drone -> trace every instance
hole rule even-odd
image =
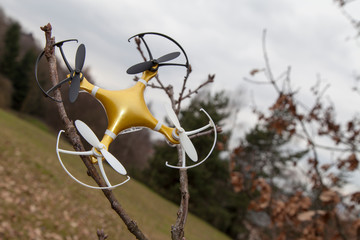
[[[108,150],[110,145],[119,134],[126,134],[146,128],[162,134],[170,146],[181,145],[181,150],[182,164],[179,166],[172,165],[167,162],[164,164],[170,168],[183,169],[187,169],[195,167],[201,164],[208,159],[215,147],[217,138],[216,126],[210,116],[203,108],[199,110],[205,114],[210,121],[207,125],[191,131],[185,131],[182,127],[176,114],[170,104],[165,104],[164,108],[167,113],[169,119],[174,127],[168,126],[154,117],[146,105],[144,97],[144,92],[149,81],[156,76],[160,67],[165,66],[180,66],[188,68],[189,66],[187,55],[179,43],[170,37],[160,33],[152,32],[147,32],[134,35],[128,39],[129,43],[132,38],[138,37],[145,45],[149,56],[149,60],[135,64],[126,70],[127,74],[137,74],[142,73],[142,75],[133,86],[126,89],[116,90],[106,90],[89,82],[84,75],[82,71],[84,65],[86,52],[85,45],[81,44],[78,46],[75,57],[75,67],[72,68],[65,56],[63,49],[63,44],[74,41],[79,42],[75,39],[70,39],[55,43],[54,46],[59,48],[62,58],[69,72],[66,78],[46,91],[41,85],[38,79],[38,64],[45,52],[45,50],[40,53],[36,61],[35,70],[35,78],[39,87],[46,97],[54,101],[59,102],[60,101],[51,95],[55,90],[61,87],[65,83],[70,84],[69,91],[69,101],[73,104],[76,100],[80,91],[86,92],[98,100],[104,108],[108,121],[108,125],[101,140],[99,140],[95,134],[87,124],[80,120],[74,122],[77,130],[80,134],[93,148],[88,151],[75,151],[60,149],[59,144],[61,136],[64,130],[59,131],[56,146],[56,151],[60,164],[68,175],[77,182],[87,187],[95,189],[111,189],[124,184],[130,179],[124,166]],[[86,155],[91,156],[91,160],[93,164],[98,164],[100,171],[107,186],[101,187],[89,185],[79,180],[68,171],[61,158],[61,154],[80,155]],[[166,38],[175,44],[181,52],[174,52],[162,56],[158,58],[154,58],[144,38],[147,35],[154,35]],[[197,152],[189,137],[190,136],[201,132],[209,128],[213,128],[214,132],[214,140],[211,148],[206,157],[199,161]],[[127,177],[123,182],[115,185],[111,184],[104,169],[102,160],[106,160],[109,165],[118,173]],[[180,56],[182,52],[186,60],[184,64],[169,62]],[[186,155],[195,163],[191,165],[186,165]]]

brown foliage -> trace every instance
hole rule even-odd
[[[341,201],[340,200],[338,193],[332,190],[324,190],[320,195],[319,199],[324,203],[327,204],[334,203],[332,204],[337,204]]]
[[[302,117],[297,114],[296,107],[293,101],[292,94],[286,94],[280,93],[279,96],[273,105],[269,109],[274,113],[270,116],[264,119],[268,124],[270,128],[274,129],[277,134],[281,135],[285,132],[291,133],[289,134],[292,135],[296,132],[296,128],[295,117]]]
[[[277,135],[291,139],[302,140],[307,147],[306,161],[304,175],[309,191],[308,195],[301,191],[295,191],[290,193],[277,190],[276,192],[272,183],[277,174],[268,174],[269,179],[258,178],[254,179],[256,169],[252,168],[251,194],[257,189],[258,195],[253,199],[254,195],[250,195],[249,209],[264,212],[271,218],[271,225],[261,231],[269,231],[273,239],[312,239],[316,240],[329,239],[360,239],[360,222],[355,205],[360,203],[360,192],[355,193],[345,196],[334,190],[346,181],[343,174],[357,170],[359,166],[358,156],[360,143],[360,121],[357,117],[347,120],[343,125],[336,120],[336,109],[330,104],[326,104],[322,99],[328,86],[322,87],[319,80],[311,90],[315,100],[307,107],[296,98],[296,92],[292,91],[290,83],[290,70],[287,71],[282,80],[273,78],[265,47],[264,48],[264,55],[266,66],[266,82],[278,93],[277,97],[271,105],[267,113],[254,109],[260,123],[275,131]],[[233,152],[230,169],[233,187],[238,191],[248,191],[247,185],[244,181],[244,176],[250,173],[244,170],[246,159],[237,156],[242,156],[244,149],[241,143]],[[331,152],[332,160],[335,153],[337,161],[330,163],[325,161],[320,149]],[[318,139],[327,139],[330,144],[326,146],[319,144]],[[250,73],[253,78],[261,70],[255,69]],[[242,165],[242,172],[235,168]],[[258,84],[260,81],[251,81]],[[344,2],[339,4],[344,6]],[[295,161],[294,166],[298,165]]]
[[[357,169],[359,164],[359,162],[355,154],[356,153],[352,153],[345,159],[340,159],[337,166],[338,166],[339,169],[344,168],[345,168],[349,171],[353,171]]]
[[[251,192],[257,191],[259,191],[260,195],[261,196],[256,199],[251,201],[249,205],[249,209],[257,211],[259,211],[263,210],[269,206],[271,198],[271,191],[272,191],[270,186],[263,178],[259,178],[253,181]]]
[[[240,172],[232,171],[230,174],[230,179],[231,183],[233,186],[233,188],[235,192],[239,192],[243,190],[244,186],[243,185],[244,180],[242,174]]]

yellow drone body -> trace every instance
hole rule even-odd
[[[140,128],[145,127],[163,134],[167,140],[171,145],[180,145],[181,149],[179,165],[171,165],[167,162],[164,164],[169,167],[180,169],[187,169],[195,167],[201,164],[208,158],[215,147],[217,137],[216,126],[209,115],[203,108],[199,110],[204,112],[209,119],[209,124],[191,131],[186,131],[181,126],[177,116],[171,105],[165,105],[165,109],[168,115],[169,119],[176,128],[172,128],[164,125],[153,116],[146,104],[144,97],[144,91],[149,81],[155,77],[160,66],[181,66],[189,68],[188,58],[182,47],[173,39],[163,34],[153,32],[149,32],[136,35],[130,38],[138,37],[145,45],[149,55],[149,60],[134,65],[127,69],[127,74],[135,74],[142,73],[142,77],[130,88],[119,90],[106,90],[92,84],[85,78],[82,69],[84,65],[86,52],[84,44],[80,44],[76,52],[75,61],[75,68],[70,65],[65,56],[62,47],[64,43],[78,40],[74,39],[65,40],[54,44],[59,49],[66,66],[70,72],[65,79],[56,84],[46,91],[42,87],[38,79],[37,73],[40,60],[45,54],[45,50],[41,52],[36,61],[35,68],[35,78],[38,85],[45,96],[56,102],[62,102],[58,98],[51,94],[63,84],[69,83],[69,99],[70,103],[75,102],[78,96],[80,90],[86,91],[94,97],[101,103],[105,110],[108,121],[108,125],[101,142],[96,135],[85,123],[80,120],[74,121],[74,125],[80,134],[92,147],[90,151],[71,151],[59,148],[60,137],[63,130],[60,131],[57,139],[56,150],[59,161],[66,173],[77,182],[84,186],[95,189],[112,189],[125,183],[130,179],[129,175],[123,182],[115,185],[111,184],[107,176],[103,165],[102,160],[106,160],[109,165],[118,173],[125,176],[127,172],[123,165],[108,151],[109,146],[118,135],[134,129],[131,128]],[[94,186],[86,184],[75,177],[67,170],[61,158],[60,154],[68,154],[82,156],[90,156],[93,163],[98,163],[99,169],[107,186]],[[166,54],[158,58],[153,58],[149,48],[144,39],[144,35],[155,35],[166,38],[178,46],[185,58],[186,64],[174,63],[168,62],[178,57],[181,53],[177,51]],[[213,128],[214,134],[214,140],[211,148],[207,156],[199,162],[196,150],[189,137],[203,131],[208,128]],[[186,165],[186,154],[192,161],[198,163],[188,166]]]
[[[85,91],[91,94],[100,101],[105,109],[108,120],[108,126],[104,136],[101,142],[108,149],[110,144],[116,137],[120,133],[124,130],[134,127],[146,127],[153,130],[158,131],[164,135],[167,139],[167,140],[173,144],[179,144],[179,141],[173,137],[174,128],[167,127],[160,122],[152,115],[147,106],[144,99],[144,92],[147,82],[156,75],[157,72],[145,71],[139,81],[133,86],[127,89],[119,90],[108,90],[102,89],[88,82],[85,77],[81,80],[80,88]]]

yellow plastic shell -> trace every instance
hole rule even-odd
[[[147,106],[144,99],[144,91],[146,86],[142,81],[138,81],[135,85],[127,89],[113,91],[98,88],[94,96],[101,102],[105,109],[108,119],[108,130],[117,135],[124,130],[133,127],[146,127],[153,130],[157,125],[159,121],[152,115]],[[159,132],[165,136],[170,143],[177,144],[180,142],[172,137],[173,129],[162,124]],[[95,86],[87,81],[85,77],[84,77],[79,87],[91,94]],[[145,71],[141,78],[147,82],[157,74],[157,71]],[[101,141],[107,148],[114,139],[106,133]]]

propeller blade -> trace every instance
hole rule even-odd
[[[153,62],[151,61],[145,61],[147,62],[142,62],[134,65],[128,69],[127,70],[126,72],[129,74],[135,74],[143,72],[147,70],[150,70],[153,66]]]
[[[184,150],[189,157],[189,158],[195,162],[198,161],[198,156],[195,148],[189,137],[183,132],[179,134],[180,140],[181,145]]]
[[[74,103],[78,96],[80,88],[80,76],[79,74],[75,74],[74,78],[71,80],[71,84],[69,90],[69,98],[71,103]]]
[[[105,158],[110,165],[112,167],[119,173],[123,175],[127,175],[127,172],[123,166],[111,153],[107,151],[105,147],[101,147],[102,144],[100,142],[95,134],[85,123],[80,120],[76,120],[75,123],[76,128],[86,141],[94,147],[99,149],[104,158]]]
[[[172,60],[176,58],[180,55],[180,52],[173,52],[168,54],[167,54],[157,59],[158,62],[161,63],[159,62],[164,62]]]
[[[80,72],[82,69],[84,64],[86,51],[85,49],[85,45],[83,44],[81,44],[78,48],[76,53],[75,64],[75,69],[76,73],[80,73]]]
[[[181,126],[176,114],[172,108],[169,104],[165,104],[165,108],[168,115],[168,116],[178,130],[179,132],[180,143],[182,147],[191,160],[193,160],[195,163],[198,159],[198,156],[195,148],[189,137],[186,134],[184,130]]]
[[[127,172],[123,165],[109,152],[104,148],[99,149],[106,160],[113,169],[119,173],[126,176]]]
[[[97,148],[100,144],[100,142],[94,132],[83,122],[79,120],[76,120],[75,123],[76,128],[86,141],[94,147]]]
[[[176,114],[172,108],[171,105],[167,104],[165,104],[165,108],[168,115],[168,116],[173,124],[174,124],[177,129],[181,129],[181,127],[180,123]]]

